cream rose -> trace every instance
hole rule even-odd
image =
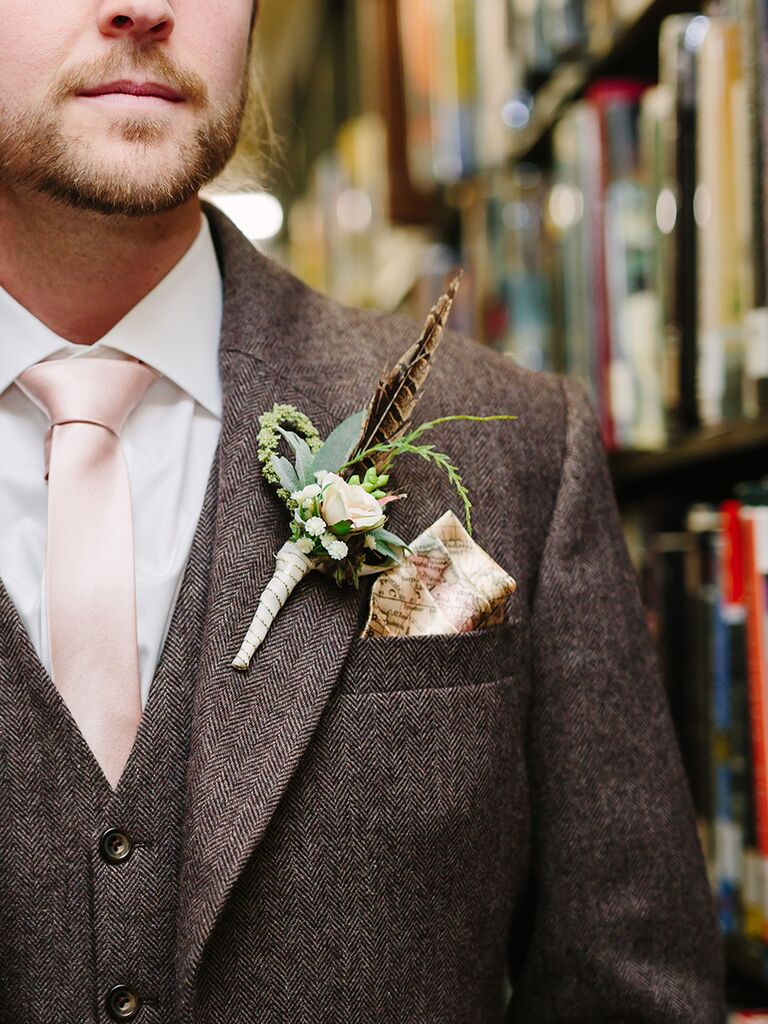
[[[351,521],[351,532],[369,531],[375,529],[384,523],[386,516],[377,500],[360,485],[350,485],[336,474],[327,471],[318,481],[323,488],[323,492],[320,498],[320,514],[330,527],[342,521]]]

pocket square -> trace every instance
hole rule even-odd
[[[503,622],[505,597],[516,590],[516,581],[472,539],[453,512],[449,510],[424,531],[410,544],[411,554],[406,555],[401,563],[379,574],[372,587],[368,618],[361,636],[390,636],[444,634],[457,634]]]

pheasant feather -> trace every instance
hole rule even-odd
[[[359,439],[346,464],[351,467],[369,448],[398,439],[410,428],[413,411],[419,398],[451,309],[462,275],[461,271],[429,313],[421,335],[403,354],[389,373],[381,378],[365,415]],[[381,469],[389,454],[381,451],[369,457],[377,472]]]

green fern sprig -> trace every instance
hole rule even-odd
[[[497,420],[514,420],[519,417],[512,415],[498,414],[486,416],[476,416],[465,414],[457,414],[440,418],[420,424],[404,437],[407,441],[412,442],[422,435],[426,431],[444,423],[460,421],[487,422]]]
[[[471,514],[471,504],[468,491],[463,483],[457,467],[451,463],[445,453],[435,451],[434,445],[419,445],[413,443],[426,431],[444,423],[462,420],[478,422],[486,422],[494,420],[514,420],[516,416],[498,414],[484,417],[459,414],[431,420],[421,424],[409,433],[398,439],[373,446],[358,455],[354,459],[340,467],[339,473],[350,466],[361,462],[375,453],[389,452],[390,454],[381,471],[382,475],[388,472],[395,458],[403,454],[414,454],[434,463],[446,471],[449,480],[456,489],[463,503],[468,534],[472,535]]]
[[[437,465],[445,470],[450,481],[455,487],[464,507],[467,531],[470,537],[472,533],[471,510],[471,504],[468,491],[463,483],[457,467],[451,463],[445,453],[435,451],[433,445],[414,445],[407,443],[402,446],[402,453],[408,453],[416,454],[429,461],[433,461]]]

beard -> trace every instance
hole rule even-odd
[[[68,206],[112,216],[140,217],[166,212],[183,204],[224,169],[236,147],[249,94],[248,75],[244,75],[238,98],[212,108],[204,81],[195,73],[172,62],[154,42],[141,47],[132,43],[114,47],[106,57],[78,70],[66,73],[43,103],[35,109],[7,119],[0,108],[0,179],[45,195]],[[151,80],[166,84],[185,95],[185,104],[199,111],[199,123],[174,147],[173,158],[160,161],[150,151],[163,152],[163,142],[172,132],[172,119],[147,115],[115,115],[107,126],[110,136],[118,138],[125,152],[111,160],[97,157],[88,138],[65,130],[60,112],[66,101],[93,84],[123,78],[127,67],[143,72]],[[142,169],[142,157],[147,157],[148,169]]]

